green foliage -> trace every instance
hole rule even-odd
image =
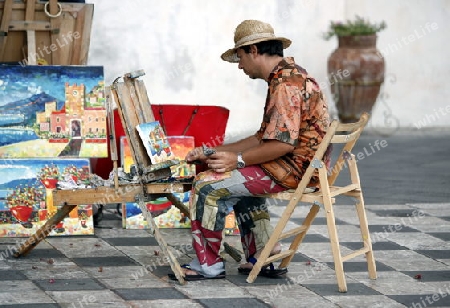
[[[46,165],[40,169],[41,170],[37,173],[37,177],[39,180],[54,179],[58,179],[60,178],[60,174],[59,170],[57,166],[53,164],[49,165]]]
[[[54,139],[65,139],[69,138],[69,137],[68,133],[50,133],[49,136],[49,138]]]
[[[356,15],[355,20],[348,20],[344,23],[340,22],[331,22],[330,25],[329,30],[323,34],[324,39],[327,40],[331,39],[334,36],[350,36],[367,35],[371,35],[376,33],[386,28],[387,26],[385,22],[383,21],[379,23],[372,23],[368,20]]]

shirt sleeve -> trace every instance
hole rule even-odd
[[[271,89],[268,103],[264,117],[265,120],[261,128],[260,132],[261,139],[278,140],[292,145],[297,147],[298,142],[301,117],[301,111],[302,97],[298,86],[285,83],[281,83]]]

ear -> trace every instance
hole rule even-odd
[[[256,45],[251,45],[250,47],[250,51],[249,53],[253,55],[257,55],[258,51],[258,49]]]

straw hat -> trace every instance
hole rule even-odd
[[[240,61],[236,54],[236,49],[243,46],[255,44],[259,42],[273,40],[280,40],[283,44],[283,50],[291,45],[291,40],[283,37],[279,37],[275,36],[273,27],[269,24],[261,21],[255,20],[245,20],[238,25],[235,31],[234,40],[235,44],[234,48],[229,49],[220,56],[225,61],[236,63]]]

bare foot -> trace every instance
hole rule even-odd
[[[181,270],[182,270],[183,276],[190,275],[198,275],[198,272],[194,271],[194,270],[182,267]]]

